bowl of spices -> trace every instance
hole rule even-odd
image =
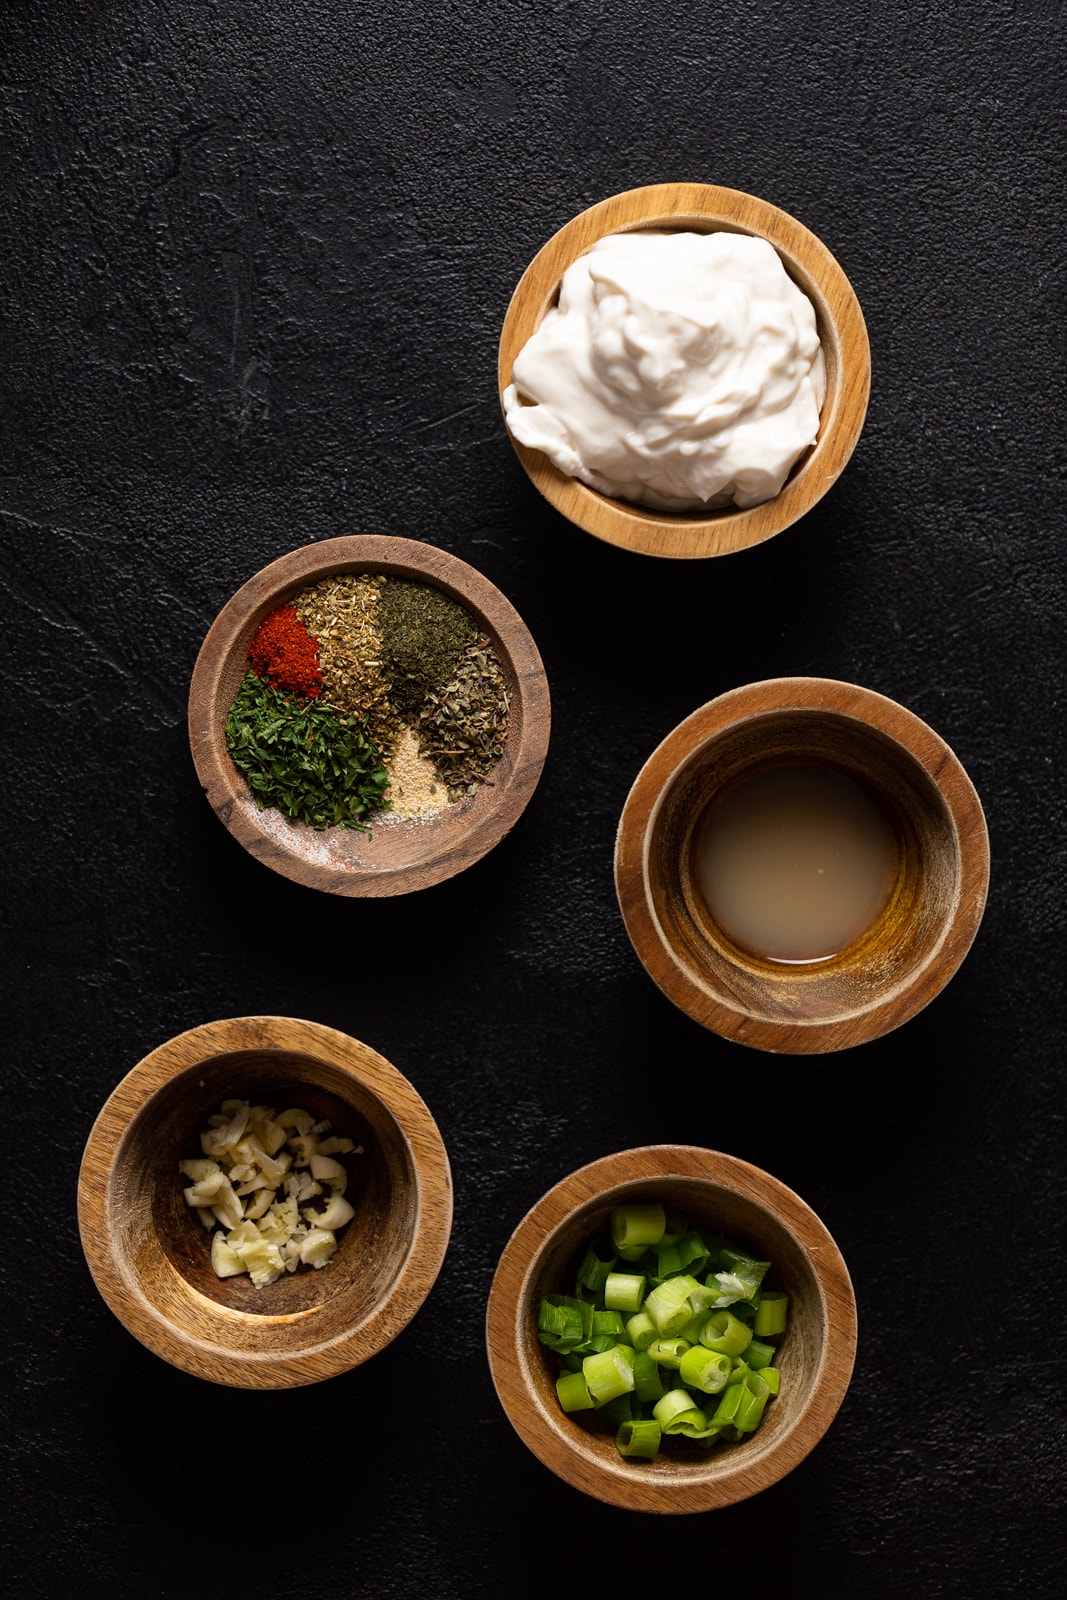
[[[703,184],[669,183],[634,189],[600,202],[570,221],[537,253],[520,280],[505,315],[498,353],[499,392],[507,430],[532,483],[564,517],[604,541],[647,555],[703,559],[759,544],[793,524],[831,488],[859,442],[870,392],[870,354],[864,320],[852,286],[827,247],[800,222],[768,202],[735,190]]]
[[[578,1490],[624,1509],[665,1514],[705,1512],[743,1500],[775,1484],[804,1459],[826,1434],[846,1395],[856,1354],[856,1302],[847,1267],[829,1230],[802,1199],[772,1175],[730,1155],[695,1146],[644,1146],[598,1159],[563,1178],[523,1217],[503,1250],[490,1291],[485,1332],[493,1381],[508,1419],[537,1459]]]
[[[155,1049],[132,1069],[108,1098],[87,1139],[79,1175],[78,1212],[83,1250],[98,1290],[127,1330],[153,1352],[193,1375],[234,1387],[269,1389],[311,1384],[358,1366],[387,1346],[415,1315],[438,1277],[451,1231],[452,1189],[448,1159],[439,1131],[425,1103],[398,1069],[365,1044],[322,1025],[297,1019],[259,1016],[214,1021],[184,1033]]]
[[[874,1039],[907,1021],[941,992],[971,948],[984,911],[989,879],[989,838],[979,797],[959,760],[941,737],[911,711],[870,689],[834,680],[787,677],[740,687],[701,707],[669,734],[639,772],[622,811],[616,840],[615,881],[622,916],[635,951],[661,990],[694,1020],[725,1037],[763,1050],[802,1054],[842,1049]]]
[[[330,539],[289,553],[252,577],[223,608],[205,638],[192,675],[188,727],[194,764],[209,802],[230,832],[257,859],[296,882],[341,895],[386,897],[439,883],[477,861],[509,832],[530,799],[544,765],[550,729],[549,689],[536,644],[512,605],[489,580],[455,556],[423,542],[370,535]]]

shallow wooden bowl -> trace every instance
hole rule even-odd
[[[88,1264],[101,1295],[130,1333],[173,1365],[220,1384],[259,1390],[310,1384],[353,1368],[385,1348],[416,1314],[438,1276],[450,1234],[453,1198],[449,1163],[440,1134],[422,1099],[397,1069],[368,1046],[316,1023],[279,1017],[247,1017],[209,1023],[173,1038],[139,1062],[108,1098],[89,1136],[80,1170],[78,1203],[81,1238]],[[364,1147],[364,1155],[346,1158],[355,1217],[338,1235],[338,1252],[322,1270],[301,1269],[257,1290],[245,1275],[219,1281],[210,1266],[210,1239],[184,1201],[179,1160],[200,1155],[198,1134],[228,1097],[306,1109]]]
[[[789,275],[812,301],[825,359],[827,386],[817,442],[795,466],[778,496],[756,507],[684,514],[659,512],[605,496],[563,473],[541,452],[511,441],[534,486],[570,521],[603,541],[645,554],[673,558],[702,558],[730,553],[761,543],[794,523],[830,489],[852,455],[864,423],[870,388],[870,354],[865,324],[855,293],[840,266],[819,239],[795,219],[769,203],[739,191],[704,184],[666,183],[630,190],[594,205],[561,228],[538,253],[519,281],[506,313],[499,346],[498,379],[500,396],[511,383],[515,358],[557,300],[563,273],[601,237],[636,230],[733,231],[765,238],[775,247]]]
[[[876,1038],[910,1019],[942,990],[969,951],[983,914],[989,878],[988,834],[980,801],[961,764],[943,739],[910,711],[869,689],[828,679],[786,678],[752,684],[727,693],[694,712],[665,739],[641,770],[625,803],[617,834],[614,874],[620,907],[633,946],[654,981],[688,1016],[727,1038],[768,1051],[811,1053],[842,1049]],[[833,959],[803,965],[781,964],[756,957],[738,947],[714,921],[695,882],[695,842],[710,803],[741,779],[771,768],[800,763],[841,771],[860,783],[880,803],[895,836],[896,863],[889,901],[868,932]]]
[[[502,839],[522,814],[539,780],[547,750],[551,717],[547,680],[536,644],[513,606],[491,582],[462,560],[427,543],[365,534],[331,539],[298,549],[267,566],[243,585],[219,614],[208,633],[194,666],[189,699],[189,738],[197,775],[216,814],[243,847],[267,866],[296,882],[339,895],[381,897],[405,893],[441,882],[476,862]],[[232,763],[225,746],[225,718],[246,670],[249,642],[263,618],[309,585],[336,573],[379,573],[435,586],[463,606],[490,637],[501,663],[509,696],[509,731],[501,760],[478,792],[431,818],[401,821],[384,816],[374,821],[370,833],[333,827],[321,832],[289,820],[275,809],[258,810],[249,788]]]
[[[830,1233],[803,1200],[772,1176],[732,1156],[693,1146],[645,1146],[599,1159],[564,1178],[528,1212],[505,1247],[493,1281],[487,1313],[487,1346],[494,1385],[509,1420],[534,1454],[566,1482],[596,1498],[631,1510],[666,1513],[704,1512],[747,1498],[781,1479],[808,1454],[828,1429],[846,1394],[854,1362],[857,1324],[855,1299],[847,1268]],[[537,1338],[538,1309],[543,1294],[572,1291],[575,1268],[591,1238],[605,1231],[614,1205],[657,1200],[697,1224],[723,1233],[773,1264],[769,1280],[790,1295],[788,1330],[781,1342],[781,1393],[769,1407],[757,1432],[744,1442],[707,1453],[668,1438],[654,1462],[625,1460],[615,1448],[614,1434],[589,1413],[563,1414],[554,1388],[560,1362]]]

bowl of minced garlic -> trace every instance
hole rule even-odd
[[[110,1094],[87,1139],[79,1177],[78,1208],[82,1246],[98,1291],[127,1330],[158,1356],[199,1377],[238,1388],[282,1388],[314,1383],[362,1364],[388,1345],[416,1314],[440,1272],[452,1225],[452,1188],[448,1158],[439,1130],[425,1103],[398,1069],[366,1044],[320,1024],[284,1017],[254,1016],[205,1023],[166,1042],[141,1060]]]
[[[189,704],[190,745],[197,772],[212,808],[244,848],[273,869],[305,885],[344,895],[385,897],[441,882],[479,859],[509,831],[530,799],[543,767],[551,724],[548,685],[536,645],[511,603],[490,581],[456,556],[419,541],[369,535],[330,539],[289,553],[249,579],[220,612],[203,643],[192,677]]]

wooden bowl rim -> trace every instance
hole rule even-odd
[[[685,516],[658,512],[603,495],[561,472],[544,454],[508,437],[534,486],[567,519],[602,541],[642,554],[678,559],[702,559],[750,548],[778,534],[798,520],[831,488],[849,461],[861,434],[869,399],[871,372],[869,341],[861,308],[846,274],[821,240],[794,217],[768,202],[741,191],[702,183],[669,182],[630,189],[592,205],[559,229],[530,262],[515,288],[505,315],[498,349],[498,391],[501,405],[518,354],[541,321],[556,292],[564,271],[600,238],[615,232],[657,227],[669,229],[710,224],[767,238],[789,264],[796,264],[814,283],[823,338],[831,333],[840,353],[840,377],[824,405],[817,442],[774,498],[756,507]]]
[[[843,1256],[824,1223],[804,1200],[774,1176],[735,1156],[697,1146],[668,1144],[638,1147],[599,1158],[565,1176],[541,1197],[520,1221],[503,1251],[491,1287],[486,1320],[487,1351],[494,1385],[509,1421],[534,1455],[567,1483],[601,1500],[626,1509],[669,1514],[709,1511],[748,1498],[781,1479],[807,1456],[829,1428],[849,1386],[856,1353],[857,1313],[854,1289]],[[810,1394],[772,1448],[727,1472],[728,1456],[709,1457],[708,1473],[665,1482],[644,1477],[623,1459],[593,1457],[583,1442],[586,1436],[565,1417],[542,1406],[526,1374],[521,1353],[528,1337],[527,1318],[537,1312],[528,1303],[538,1264],[556,1231],[583,1205],[648,1180],[699,1179],[742,1194],[789,1231],[810,1267],[824,1312],[825,1337]]]
[[[360,1365],[389,1344],[415,1316],[438,1277],[450,1237],[453,1207],[451,1169],[442,1136],[422,1097],[392,1063],[361,1041],[321,1024],[297,1018],[249,1015],[201,1024],[164,1042],[139,1061],[113,1090],[95,1120],[84,1148],[78,1179],[78,1221],[83,1252],[99,1294],[130,1333],[155,1354],[194,1375],[241,1388],[284,1388],[314,1383]],[[169,1082],[219,1056],[262,1049],[313,1055],[372,1094],[385,1106],[401,1135],[411,1163],[416,1202],[414,1230],[408,1255],[385,1297],[359,1325],[319,1340],[314,1335],[314,1312],[276,1316],[218,1305],[189,1287],[203,1311],[203,1338],[176,1327],[139,1291],[135,1274],[117,1248],[111,1223],[111,1194],[130,1127]],[[307,1344],[290,1353],[251,1351],[240,1353],[212,1342],[209,1326],[215,1316],[229,1323],[306,1325]]]
[[[348,896],[388,896],[406,893],[444,881],[478,861],[507,834],[524,811],[538,783],[546,757],[552,720],[547,677],[535,641],[514,606],[490,580],[462,559],[427,542],[382,535],[349,535],[323,540],[289,552],[253,574],[222,607],[203,641],[192,673],[188,705],[189,745],[199,781],[220,821],[250,854],[282,875],[311,888]],[[380,572],[428,583],[449,592],[496,635],[515,675],[521,712],[509,729],[507,765],[502,781],[461,804],[463,818],[449,811],[424,820],[391,822],[378,828],[376,840],[387,851],[390,830],[412,828],[432,847],[436,838],[440,849],[414,862],[343,868],[299,857],[259,825],[249,792],[226,752],[223,725],[219,720],[220,682],[240,638],[268,595],[281,597],[337,572]],[[489,797],[470,815],[466,814],[485,794]]]
[[[669,733],[640,769],[620,814],[615,847],[615,883],[619,907],[634,950],[657,985],[685,1013],[719,1035],[764,1051],[791,1054],[828,1052],[871,1041],[910,1019],[941,991],[961,965],[976,936],[986,905],[990,866],[988,831],[981,801],[965,769],[946,741],[914,712],[874,690],[839,680],[800,676],[763,680],[730,690],[695,710]],[[725,732],[756,719],[796,711],[822,712],[872,728],[903,749],[928,776],[944,802],[954,832],[959,864],[959,890],[940,940],[902,985],[858,1011],[827,1019],[795,1018],[786,1023],[751,1016],[739,1002],[724,994],[714,998],[695,981],[669,942],[654,911],[649,890],[649,855],[654,826],[669,789],[703,747]]]

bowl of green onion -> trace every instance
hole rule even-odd
[[[557,1183],[523,1218],[506,1246],[494,1277],[487,1314],[487,1346],[492,1377],[504,1410],[525,1445],[562,1480],[598,1499],[628,1509],[665,1514],[708,1511],[750,1497],[783,1478],[815,1447],[832,1423],[848,1388],[855,1356],[857,1307],[847,1267],[829,1231],[804,1201],[773,1176],[733,1156],[692,1146],[645,1146],[596,1160]]]

